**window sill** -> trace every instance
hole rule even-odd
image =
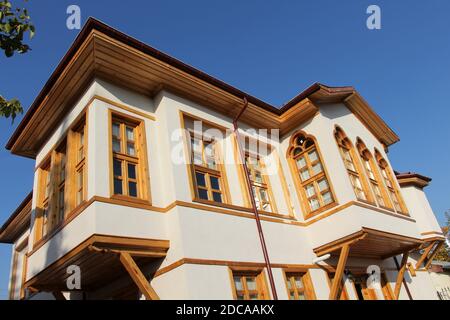
[[[309,212],[309,213],[304,216],[305,220],[305,221],[316,216],[321,214],[326,211],[335,207],[338,206],[338,202],[336,201],[335,201],[314,211]]]
[[[121,195],[112,195],[110,198],[113,200],[118,200],[116,201],[131,203],[143,205],[151,205],[150,201],[144,199]]]

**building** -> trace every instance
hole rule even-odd
[[[0,242],[13,244],[10,289],[10,299],[273,299],[276,292],[279,299],[438,299],[427,269],[445,238],[422,189],[432,180],[416,173],[395,174],[389,162],[388,148],[400,139],[352,87],[330,87],[316,83],[280,108],[274,107],[144,44],[94,19],[90,19],[40,93],[6,146],[13,154],[36,159],[33,190],[0,229]],[[263,253],[253,205],[257,207],[267,250],[267,258]],[[68,285],[79,274],[82,286],[68,291]],[[233,131],[233,120],[239,116],[237,136]]]
[[[450,300],[450,262],[440,261],[433,261],[431,265],[429,270],[431,279],[435,287],[438,297],[442,300]]]

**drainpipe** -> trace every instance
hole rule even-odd
[[[271,264],[270,261],[262,228],[260,219],[255,200],[255,196],[250,179],[250,175],[248,167],[245,160],[245,155],[242,148],[239,131],[238,130],[238,121],[248,106],[248,101],[244,96],[244,105],[237,116],[233,120],[234,133],[237,140],[237,144],[240,157],[242,163],[244,168],[246,184],[249,192],[253,211],[255,218],[259,236],[264,258],[268,274],[271,289],[274,300],[278,300],[278,298],[274,282]]]

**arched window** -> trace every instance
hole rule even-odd
[[[346,168],[354,190],[357,199],[366,201],[373,202],[372,196],[369,190],[369,187],[367,182],[363,175],[363,170],[358,159],[353,145],[346,135],[344,131],[340,127],[336,127],[334,134],[337,143],[340,151],[340,153]]]
[[[384,185],[376,164],[372,155],[363,142],[358,137],[356,145],[357,148],[362,161],[372,189],[375,195],[376,200],[377,204],[381,207],[388,208],[392,209],[392,205],[387,194],[386,189]]]
[[[290,165],[293,172],[300,198],[308,215],[322,209],[327,207],[335,202],[331,186],[320,156],[319,151],[313,138],[300,131],[292,137],[288,154]]]
[[[389,194],[391,200],[394,206],[394,208],[397,212],[405,214],[407,213],[407,209],[402,197],[399,189],[396,182],[392,171],[389,165],[385,159],[384,159],[379,151],[375,149],[375,157],[383,178]]]

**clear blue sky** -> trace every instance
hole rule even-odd
[[[0,93],[8,98],[17,97],[28,108],[78,33],[65,27],[67,5],[77,4],[81,7],[83,22],[89,16],[93,16],[128,34],[272,104],[281,105],[312,83],[318,81],[332,86],[353,85],[401,138],[401,142],[391,147],[389,157],[397,171],[416,171],[433,178],[433,182],[426,190],[434,211],[442,223],[444,211],[450,207],[449,187],[450,141],[449,119],[450,67],[450,31],[450,1],[364,1],[252,1],[105,1],[70,1],[30,0],[27,5],[37,29],[37,35],[30,43],[33,50],[28,54],[7,59],[0,54],[1,79]],[[3,168],[0,181],[0,195],[1,199],[0,224],[4,221],[32,188],[33,161],[10,155],[6,150],[0,149],[0,161]],[[0,299],[6,297],[10,263],[10,245],[0,245]],[[382,11],[382,30],[370,31],[366,28],[366,7],[371,4],[378,4]],[[0,119],[0,145],[4,145],[20,119],[12,127],[10,120]]]

